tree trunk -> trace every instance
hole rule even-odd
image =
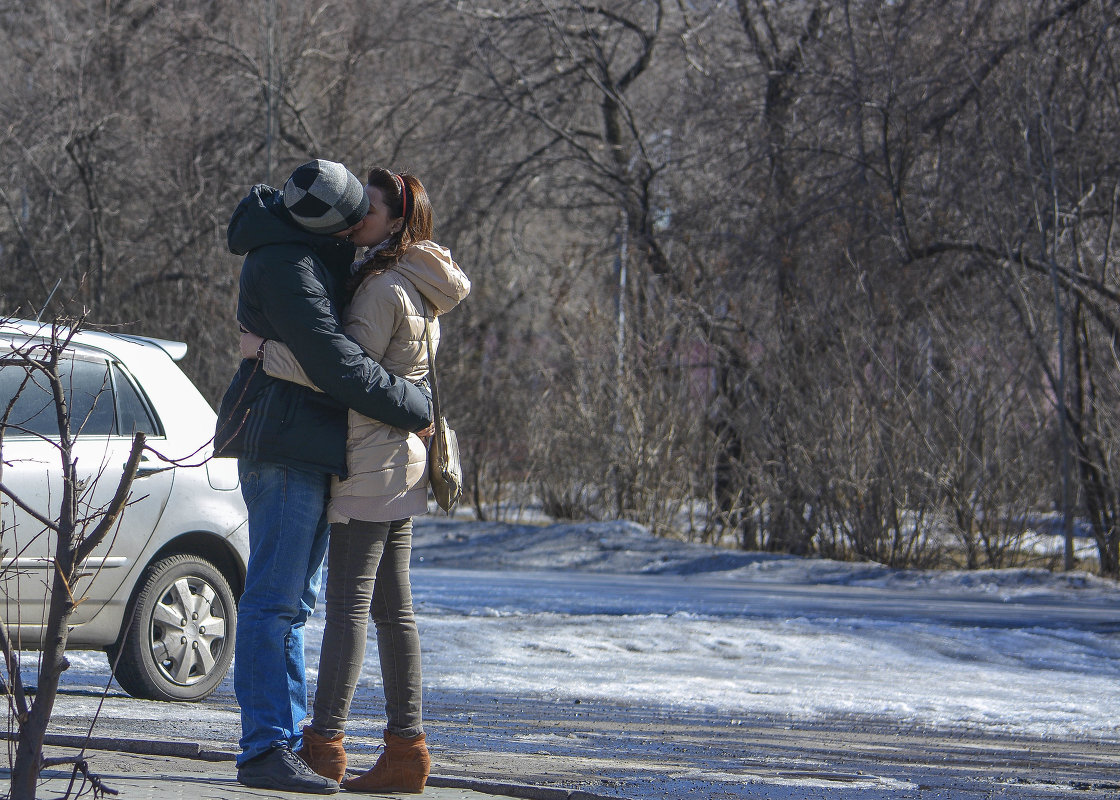
[[[44,739],[56,698],[60,676],[68,666],[65,654],[68,637],[68,621],[75,607],[64,574],[73,574],[72,563],[63,563],[64,558],[70,554],[60,552],[53,580],[47,626],[48,638],[44,642],[37,692],[26,721],[19,726],[18,743],[11,778],[10,800],[34,800],[39,779]]]

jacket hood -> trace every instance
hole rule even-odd
[[[433,307],[438,315],[450,311],[469,294],[471,284],[465,273],[452,258],[449,250],[428,239],[411,246],[394,268],[410,280]]]
[[[227,231],[227,243],[230,251],[237,255],[244,255],[262,246],[278,244],[301,244],[314,247],[325,243],[334,243],[332,237],[311,233],[295,226],[282,202],[282,192],[266,185],[260,184],[253,187],[247,196],[241,200],[230,219]]]

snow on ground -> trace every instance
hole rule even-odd
[[[426,683],[439,690],[480,692],[496,685],[513,694],[614,700],[623,703],[677,705],[726,717],[767,715],[798,718],[867,715],[938,728],[1077,738],[1120,738],[1120,587],[1086,573],[1054,574],[1034,569],[973,572],[894,571],[880,566],[721,550],[653,537],[640,526],[623,522],[538,526],[452,521],[430,518],[416,522],[414,585],[424,642]],[[1030,616],[1032,610],[1049,603],[1090,612],[1089,623],[1073,626]],[[795,599],[765,594],[765,586],[837,587],[788,612]],[[989,602],[974,612],[980,622],[939,621],[941,606],[970,598]],[[852,604],[870,592],[881,598],[870,614]],[[374,651],[366,661],[368,680],[377,682]]]
[[[843,562],[778,554],[730,550],[653,536],[639,524],[623,521],[537,525],[459,521],[442,517],[424,517],[416,519],[415,550],[418,565],[436,565],[467,569],[573,570],[619,573],[688,575],[697,574],[797,584],[835,584],[907,588],[918,585],[953,594],[962,590],[1009,593],[1040,591],[1055,593],[1073,591],[1120,599],[1120,584],[1084,572],[1054,573],[1040,569],[978,570],[970,571],[896,570],[877,564]]]

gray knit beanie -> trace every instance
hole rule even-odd
[[[369,200],[360,181],[340,163],[318,159],[302,165],[296,169],[286,183],[282,192],[283,203],[298,226],[311,233],[324,234],[334,234],[357,224],[368,212]]]

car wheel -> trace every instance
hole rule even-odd
[[[211,694],[224,678],[233,657],[236,623],[236,605],[229,584],[220,571],[207,561],[192,555],[176,555],[158,561],[149,566],[139,584],[129,610],[130,621],[116,644],[107,649],[111,664],[116,662],[115,677],[122,688],[133,696],[146,699],[173,701],[198,701]]]

